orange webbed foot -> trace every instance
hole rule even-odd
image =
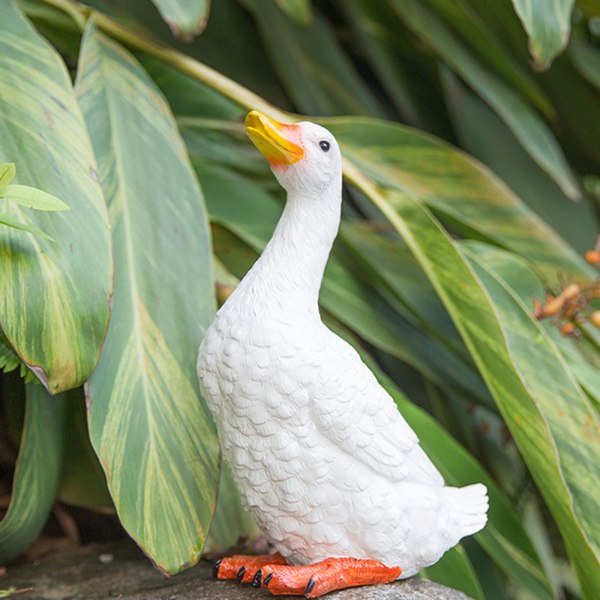
[[[257,587],[262,583],[273,595],[303,595],[307,598],[315,598],[336,590],[357,586],[389,583],[395,581],[400,575],[403,570],[399,567],[388,567],[379,561],[363,559],[345,558],[329,558],[319,563],[300,567],[273,565],[267,565],[257,572],[253,585]]]
[[[215,562],[213,566],[212,573],[213,577],[222,580],[237,580],[243,583],[248,583],[252,582],[255,576],[256,572],[266,565],[272,564],[277,565],[285,565],[287,561],[278,553],[264,555],[235,555],[221,559]]]

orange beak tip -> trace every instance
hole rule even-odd
[[[255,110],[249,112],[245,118],[245,124],[248,135],[253,143],[265,156],[272,166],[281,165],[290,165],[304,158],[304,149],[301,142],[301,134],[299,126],[280,123]]]

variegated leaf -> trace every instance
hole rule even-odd
[[[8,202],[2,203],[3,221],[12,227],[0,227],[0,268],[2,275],[2,293],[0,297],[0,323],[9,341],[19,356],[36,374],[52,393],[74,387],[86,380],[96,365],[109,318],[109,300],[112,287],[112,267],[108,219],[101,189],[97,181],[96,162],[66,68],[55,50],[39,36],[11,1],[0,2],[0,160],[16,162],[18,182],[36,187],[62,199],[72,208],[69,212],[53,213],[33,211]],[[46,236],[27,232],[43,232]]]
[[[26,384],[26,410],[19,452],[8,510],[0,523],[0,565],[13,559],[23,552],[35,541],[45,524],[54,503],[60,479],[66,430],[64,417],[65,411],[65,398],[61,396],[52,398],[38,382]]]
[[[214,427],[200,396],[195,368],[198,345],[214,310],[209,233],[203,200],[167,103],[143,69],[126,51],[97,32],[92,23],[84,35],[76,87],[100,165],[100,180],[108,198],[116,265],[113,313],[103,353],[98,367],[87,385],[91,441],[106,473],[111,494],[123,525],[163,572],[174,573],[197,562],[213,515],[218,477],[218,452]]]

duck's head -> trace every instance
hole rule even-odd
[[[341,187],[342,163],[339,147],[333,135],[326,129],[313,123],[305,122],[294,124],[282,124],[257,111],[251,111],[245,118],[246,129],[251,140],[266,157],[275,176],[283,188],[289,193],[298,193],[312,197],[320,197],[327,192],[336,191],[339,196]]]

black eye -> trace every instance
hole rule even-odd
[[[319,142],[319,145],[322,150],[322,151],[327,152],[330,150],[330,143],[327,141],[324,140]]]

